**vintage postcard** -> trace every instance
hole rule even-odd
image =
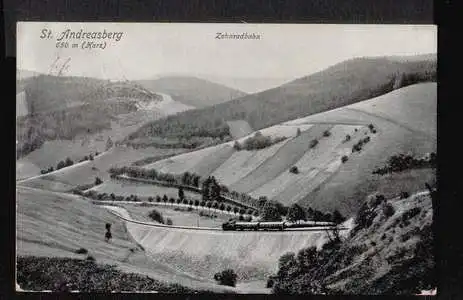
[[[16,166],[16,291],[187,293],[405,295],[436,294],[433,226],[433,204],[436,200],[437,27],[426,25],[235,24],[167,23],[71,23],[21,22],[17,23]]]

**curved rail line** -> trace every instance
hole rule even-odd
[[[123,220],[127,222],[142,225],[153,227],[168,229],[183,229],[195,231],[208,231],[228,233],[230,232],[237,233],[247,233],[249,232],[254,234],[257,233],[278,233],[292,231],[324,231],[329,230],[333,227],[317,227],[297,228],[293,228],[285,229],[281,231],[238,231],[224,231],[220,228],[210,227],[198,227],[188,226],[168,225],[150,222],[146,222],[134,220],[131,218],[122,215],[118,210],[122,210],[129,214],[124,208],[113,206],[103,205],[102,207],[106,208],[110,213]],[[348,228],[344,227],[340,227],[339,230],[348,230]]]

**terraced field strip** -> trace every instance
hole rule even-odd
[[[211,175],[215,176],[218,181],[228,186],[232,185],[258,167],[277,152],[281,148],[291,139],[287,139],[267,148],[259,150],[253,150],[249,151],[247,150],[235,151],[230,158],[217,168]]]
[[[330,136],[320,138],[318,143],[314,148],[310,149],[293,165],[298,168],[299,174],[293,174],[289,172],[290,166],[283,172],[273,179],[254,190],[250,193],[252,197],[266,196],[271,199],[293,184],[299,181],[306,181],[315,176],[318,170],[323,168],[333,156],[337,156],[338,150],[335,149],[341,144],[342,144],[347,134],[355,137],[355,129],[362,128],[359,126],[355,126],[335,125],[330,131]]]
[[[223,145],[215,151],[213,155],[202,157],[202,159],[190,169],[188,171],[191,173],[195,173],[202,177],[207,177],[213,172],[236,152],[234,148],[228,145]]]
[[[104,181],[109,180],[109,175],[108,170],[112,167],[117,167],[129,165],[132,162],[144,157],[151,157],[155,155],[164,155],[172,152],[173,150],[168,149],[146,148],[148,149],[137,150],[130,148],[116,147],[95,157],[93,161],[85,161],[56,171],[18,182],[20,184],[39,187],[50,190],[56,190],[54,181],[73,187],[81,185],[90,184],[94,182],[96,177],[98,177]],[[48,186],[44,183],[48,182]],[[59,191],[63,191],[60,187]],[[39,181],[37,183],[33,181]]]
[[[273,179],[293,165],[301,158],[310,147],[310,143],[312,139],[320,139],[320,138],[325,130],[329,130],[334,126],[330,125],[314,125],[309,130],[302,132],[300,136],[290,140],[281,147],[277,152],[258,167],[233,185],[229,189],[247,193],[258,188],[267,182]]]
[[[213,157],[216,151],[220,150],[219,146],[208,147],[203,149],[192,152],[181,154],[177,156],[162,160],[156,162],[145,166],[142,168],[149,169],[155,169],[160,172],[176,174],[182,174],[187,171],[191,169],[205,157]]]
[[[328,180],[343,164],[341,160],[342,155],[349,158],[352,153],[352,146],[361,138],[365,138],[365,132],[370,133],[370,143],[376,139],[375,134],[371,134],[368,128],[357,126],[352,126],[336,125],[337,130],[332,130],[333,135],[332,143],[325,151],[318,153],[313,157],[304,157],[297,165],[306,163],[310,166],[319,166],[318,171],[307,176],[302,176],[277,194],[274,199],[290,205],[299,201],[311,193],[315,189]],[[346,134],[350,134],[351,138],[349,141],[343,142]],[[320,147],[319,150],[325,150],[325,148]],[[368,145],[363,146],[368,148]]]

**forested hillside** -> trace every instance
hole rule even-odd
[[[340,63],[318,73],[292,81],[279,87],[202,109],[188,111],[153,122],[144,126],[139,130],[129,136],[128,140],[148,140],[154,137],[166,137],[184,140],[194,137],[225,139],[231,135],[226,121],[245,120],[256,130],[290,120],[343,106],[371,98],[414,83],[436,80],[436,59],[432,57],[425,57],[421,59],[399,60],[395,58],[357,58]]]
[[[71,77],[44,75],[40,75],[36,77],[27,78],[19,81],[17,86],[25,92],[25,100],[28,110],[28,114],[17,118],[16,126],[17,152],[18,157],[25,155],[40,147],[44,141],[58,139],[72,139],[79,134],[92,134],[111,127],[111,122],[118,115],[137,111],[137,103],[141,101],[156,102],[163,100],[161,96],[147,91],[136,84],[124,82],[114,83],[99,79],[80,77]]]

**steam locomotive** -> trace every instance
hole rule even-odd
[[[330,222],[319,222],[311,221],[301,222],[295,223],[286,221],[272,222],[243,222],[234,220],[230,220],[222,224],[222,229],[225,231],[252,230],[256,231],[261,230],[268,231],[273,230],[277,230],[282,231],[286,229],[293,228],[324,227],[335,227],[337,224]]]

